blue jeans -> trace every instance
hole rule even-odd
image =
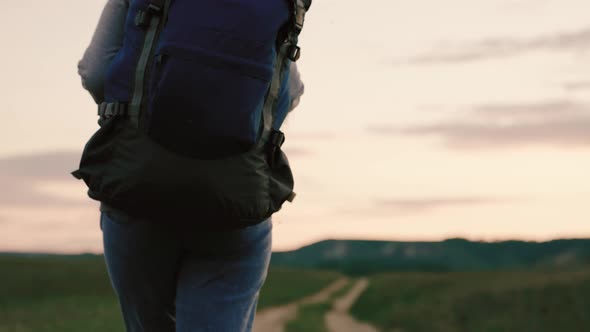
[[[105,259],[111,282],[119,301],[126,327],[128,332],[195,332],[199,331],[224,332],[250,332],[255,314],[259,292],[266,278],[271,254],[272,223],[270,219],[256,225],[234,231],[202,231],[186,226],[167,224],[165,219],[160,223],[152,223],[139,220],[118,220],[102,211],[100,222],[103,236]]]

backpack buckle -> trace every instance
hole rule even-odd
[[[149,27],[151,19],[153,15],[159,15],[162,11],[162,7],[152,3],[150,3],[147,8],[148,9],[139,9],[135,17],[134,22],[136,26],[141,28],[145,28]]]
[[[301,54],[301,49],[299,46],[295,45],[290,45],[287,50],[287,56],[291,61],[295,62],[300,58]]]
[[[281,131],[273,129],[271,132],[269,139],[269,143],[272,147],[276,148],[280,148],[283,144],[285,141],[285,135]]]
[[[272,129],[268,141],[268,162],[270,167],[273,168],[275,164],[276,157],[278,152],[285,141],[285,134],[278,130]]]
[[[139,9],[135,17],[134,22],[137,27],[143,28],[147,28],[149,25],[151,18],[151,14],[147,11]]]

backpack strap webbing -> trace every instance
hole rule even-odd
[[[272,80],[264,103],[262,115],[263,125],[263,129],[260,141],[264,144],[267,142],[271,145],[271,150],[275,149],[273,142],[279,142],[278,147],[283,143],[284,137],[281,132],[273,129],[274,119],[276,115],[281,84],[288,66],[288,60],[295,62],[300,58],[301,50],[298,44],[298,37],[302,30],[305,18],[305,15],[311,4],[311,0],[289,0],[291,4],[291,10],[292,16],[290,21],[285,39],[279,43],[278,50],[275,62]],[[278,138],[275,135],[283,136]]]
[[[146,8],[139,10],[135,18],[135,25],[146,30],[144,42],[137,64],[135,72],[134,86],[132,98],[129,107],[129,115],[132,125],[139,128],[140,122],[141,109],[144,102],[144,95],[146,84],[146,73],[150,59],[153,55],[153,49],[159,34],[163,26],[162,22],[165,21],[170,4],[172,0],[150,0]]]
[[[123,116],[127,115],[128,107],[128,103],[110,102],[103,102],[98,105],[98,115],[102,118],[107,119],[113,117],[119,116]]]

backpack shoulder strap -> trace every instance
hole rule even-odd
[[[145,102],[144,98],[146,73],[149,61],[153,54],[153,50],[159,34],[163,26],[163,22],[167,17],[167,12],[172,0],[149,0],[147,7],[139,11],[135,17],[135,25],[146,30],[146,34],[143,47],[140,54],[136,67],[135,72],[134,86],[132,98],[129,107],[129,116],[132,124],[136,127],[140,127],[141,108]]]
[[[305,20],[305,16],[311,5],[312,0],[290,0],[291,4],[292,17],[291,22],[291,27],[288,33],[287,37],[290,41],[291,45],[290,49],[288,51],[287,56],[290,60],[295,62],[299,59],[301,51],[297,44],[298,44],[298,37],[302,30],[304,25]]]
[[[308,11],[311,6],[312,2],[312,0],[290,0],[294,2],[295,8],[295,20],[300,29],[302,29],[305,17],[306,12]]]
[[[298,38],[303,28],[306,13],[311,5],[312,0],[289,0],[291,7],[291,19],[289,23],[285,39],[277,44],[278,50],[271,82],[264,104],[262,113],[263,119],[263,129],[261,139],[262,143],[277,141],[282,143],[282,137],[277,140],[272,137],[273,131],[273,120],[276,115],[277,103],[280,91],[281,83],[283,80],[285,73],[289,66],[288,60],[295,62],[300,58],[301,53],[301,49],[298,45]]]

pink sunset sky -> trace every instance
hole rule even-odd
[[[346,238],[400,240],[439,240],[450,237],[464,237],[475,240],[581,238],[590,236],[590,21],[589,0],[451,0],[440,2],[429,0],[315,0],[301,42],[303,49],[300,69],[307,91],[284,127],[287,136],[286,149],[295,173],[298,198],[274,216],[274,249],[286,250],[327,238]],[[68,174],[76,168],[83,145],[97,128],[95,104],[81,86],[75,65],[86,47],[105,1],[91,0],[19,1],[6,2],[0,12],[0,39],[3,43],[0,65],[0,199],[0,251],[102,252],[98,204],[86,197],[84,185]]]

